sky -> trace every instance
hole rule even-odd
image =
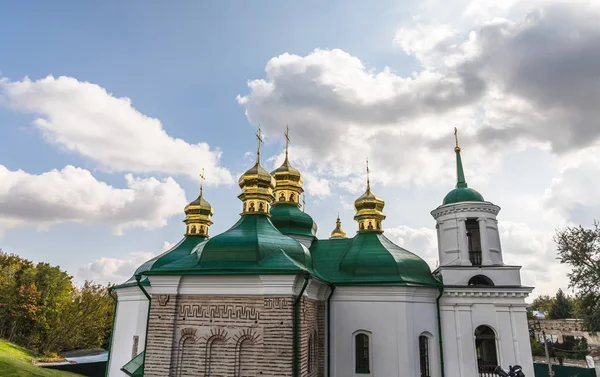
[[[241,207],[237,178],[255,161],[257,126],[263,130],[262,165],[271,170],[283,161],[286,125],[290,130],[290,160],[305,176],[306,210],[319,225],[318,237],[327,238],[334,227],[338,212],[347,233],[355,233],[353,201],[365,190],[365,159],[369,159],[373,192],[386,201],[385,235],[420,256],[435,269],[438,257],[434,221],[430,214],[455,185],[454,127],[458,128],[467,183],[502,209],[498,217],[505,263],[522,266],[522,284],[535,287],[533,297],[568,288],[567,267],[556,261],[555,230],[574,225],[591,226],[600,208],[600,105],[600,3],[596,1],[514,1],[471,0],[381,1],[284,2],[263,0],[258,2],[158,1],[59,2],[25,1],[0,3],[0,204],[0,248],[37,262],[45,261],[69,271],[77,282],[121,283],[142,263],[183,238],[183,207],[198,195],[201,169],[205,169],[204,197],[214,206],[212,236],[226,230],[237,221]]]

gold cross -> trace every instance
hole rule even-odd
[[[458,128],[454,127],[454,133],[456,145],[456,148],[459,148],[458,133],[457,129]]]
[[[289,140],[289,129],[287,125],[286,126],[286,130],[284,134],[286,139],[286,159],[288,156],[288,152],[290,138]]]
[[[369,174],[368,157],[366,160],[366,165],[367,181],[367,190],[370,190],[370,183]]]
[[[257,154],[257,163],[261,162],[260,161],[260,150],[261,144],[263,141],[261,134],[261,129],[259,124],[258,129],[256,136],[258,141]]]
[[[202,168],[202,172],[199,175],[201,179],[200,190],[201,195],[202,193],[203,187],[203,183],[205,179],[204,170],[204,168]]]

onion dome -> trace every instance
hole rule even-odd
[[[367,160],[367,188],[364,194],[357,199],[354,204],[356,211],[354,218],[359,224],[359,232],[377,232],[382,233],[383,231],[381,222],[387,217],[382,213],[385,203],[385,202],[371,192],[370,186],[368,162]]]
[[[208,227],[213,224],[211,218],[214,213],[212,206],[203,198],[203,185],[201,184],[200,189],[200,193],[198,197],[187,205],[184,210],[186,217],[184,221],[186,228],[185,236],[201,236],[205,237],[208,236]],[[200,176],[203,181],[204,179],[204,175],[203,172]]]
[[[299,202],[300,196],[304,191],[302,187],[303,179],[301,173],[290,164],[288,156],[289,142],[289,131],[287,128],[285,133],[286,141],[286,154],[285,159],[282,165],[271,173],[275,180],[276,184],[274,193],[275,201],[271,209],[271,221],[279,231],[287,235],[295,235],[312,237],[316,237],[317,227],[311,216],[299,209],[300,204]]]
[[[199,243],[188,255],[163,266],[146,271],[146,275],[185,274],[284,274],[313,273],[313,265],[310,251],[296,240],[283,234],[274,226],[269,217],[269,210],[273,200],[274,178],[260,166],[259,157],[257,157],[256,165],[241,176],[239,181],[242,192],[239,197],[244,203],[244,210],[238,222],[225,232]],[[257,136],[259,141],[258,156],[260,155],[260,128]]]
[[[341,221],[338,214],[338,216],[336,222],[336,227],[332,232],[330,238],[330,239],[345,238],[347,237],[346,233],[343,230],[341,226]]]
[[[242,215],[249,215],[258,214],[270,216],[270,208],[274,200],[273,191],[275,188],[275,181],[271,175],[260,165],[260,145],[262,141],[259,128],[257,135],[258,141],[257,159],[255,165],[244,173],[239,179],[238,183],[242,191],[238,197],[243,203],[243,208]]]
[[[443,201],[443,205],[464,202],[470,202],[472,201],[483,202],[484,200],[483,196],[477,191],[468,187],[465,177],[460,153],[461,149],[458,144],[457,128],[454,132],[456,142],[456,146],[454,149],[456,154],[457,176],[457,182],[456,187],[445,196]]]

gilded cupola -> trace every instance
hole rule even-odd
[[[286,137],[286,152],[285,159],[282,165],[271,173],[274,178],[276,183],[275,192],[275,201],[271,209],[271,220],[278,230],[284,234],[291,236],[305,236],[311,238],[316,238],[317,226],[310,215],[299,209],[300,205],[300,196],[304,191],[302,187],[303,180],[301,173],[290,164],[289,159],[289,130],[286,126],[285,139]]]
[[[338,216],[336,220],[336,226],[334,230],[332,232],[330,238],[332,239],[343,238],[347,238],[347,236],[341,226],[341,221],[338,214]]]
[[[300,172],[290,164],[288,152],[289,148],[289,130],[286,126],[285,136],[286,140],[285,159],[282,165],[271,173],[276,182],[275,195],[275,201],[274,205],[281,204],[294,204],[299,206],[299,200],[300,196],[304,191],[302,187],[303,179]]]
[[[354,204],[356,212],[354,219],[359,223],[359,232],[376,232],[383,233],[382,222],[386,217],[383,213],[385,202],[371,192],[369,175],[368,160],[367,161],[367,188],[364,194],[357,199]]]
[[[199,196],[187,205],[184,210],[186,217],[184,221],[186,228],[185,236],[201,236],[208,237],[208,227],[213,224],[211,218],[214,213],[212,206],[203,198],[203,185],[201,182]],[[200,175],[201,181],[202,183],[204,179],[204,169]]]
[[[261,214],[270,216],[270,209],[274,199],[273,192],[275,188],[275,181],[269,172],[264,169],[260,164],[260,150],[262,139],[260,127],[256,135],[258,141],[257,156],[255,165],[244,173],[239,179],[238,183],[242,191],[238,197],[243,203],[242,215],[253,214]]]

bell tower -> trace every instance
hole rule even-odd
[[[442,204],[430,213],[436,221],[439,261],[438,271],[452,271],[452,267],[463,267],[452,273],[446,272],[441,274],[455,276],[450,280],[464,285],[469,283],[468,279],[464,281],[458,275],[469,275],[467,267],[475,270],[486,269],[485,275],[491,280],[505,280],[507,276],[492,278],[489,274],[498,275],[491,270],[501,267],[511,269],[504,264],[497,219],[500,207],[484,199],[479,192],[469,187],[466,181],[463,167],[457,132],[455,127],[455,139],[456,145],[454,149],[456,161],[457,177],[456,187],[444,197]],[[516,274],[509,279],[513,285],[521,285],[517,267]]]

